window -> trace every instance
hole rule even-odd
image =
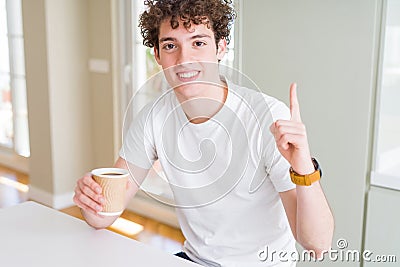
[[[400,1],[394,0],[388,0],[386,3],[386,17],[384,20],[382,32],[383,40],[380,63],[380,70],[378,92],[377,102],[374,161],[373,171],[371,177],[371,183],[374,185],[382,186],[400,190],[400,175],[398,171],[400,167],[400,107],[398,102],[400,99],[400,7]]]
[[[129,123],[132,119],[141,109],[144,105],[151,101],[165,89],[169,89],[160,68],[154,58],[153,49],[144,46],[138,25],[139,16],[144,10],[144,1],[140,0],[125,0],[124,5],[120,11],[122,15],[123,26],[127,28],[122,30],[125,41],[124,48],[124,58],[123,58],[125,73],[125,99],[129,99],[134,96],[133,103],[126,103],[125,109],[128,108],[128,112],[125,116],[125,122]],[[172,197],[172,193],[162,171],[161,166],[157,160],[145,181],[142,185],[142,189],[149,193],[154,194],[169,202]],[[229,66],[223,70],[228,72],[233,68],[238,70],[239,62],[235,57],[238,51],[234,48],[238,33],[238,28],[232,27],[231,34],[231,41],[228,47],[228,51],[220,65]],[[239,1],[235,1],[235,7],[239,7]],[[127,131],[127,124],[123,130]],[[130,79],[126,79],[127,75]]]
[[[0,146],[5,149],[14,150],[17,154],[27,157],[30,155],[28,129],[28,120],[26,98],[25,66],[24,57],[24,45],[22,25],[22,19],[21,0],[0,0],[0,99]]]

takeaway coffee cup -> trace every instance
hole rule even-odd
[[[98,214],[106,216],[111,216],[120,215],[124,208],[126,189],[129,173],[127,170],[118,168],[99,168],[91,171],[92,176],[95,181],[102,187],[102,193],[105,199],[105,203],[102,210]]]

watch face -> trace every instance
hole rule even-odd
[[[318,162],[315,158],[312,158],[312,161],[314,165],[315,169],[315,170],[319,170],[320,174],[320,178],[322,178],[322,170]]]

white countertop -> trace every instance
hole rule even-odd
[[[81,220],[34,202],[25,202],[16,206],[0,209],[0,266],[12,267],[27,266],[36,266],[40,267],[51,266],[71,266],[75,267],[84,266],[90,267],[113,266],[148,266],[179,267],[200,266],[139,242],[107,230],[95,230]]]

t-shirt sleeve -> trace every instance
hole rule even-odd
[[[150,169],[154,162],[157,158],[157,153],[156,153],[152,123],[153,122],[151,105],[149,104],[144,107],[139,113],[133,121],[125,135],[123,137],[123,144],[119,152],[120,157],[137,166],[146,169]]]
[[[284,192],[295,188],[296,186],[292,182],[290,178],[289,170],[290,166],[286,159],[282,156],[278,150],[277,150],[274,158],[273,163],[268,173],[270,175],[268,175],[277,192]]]
[[[282,156],[276,146],[275,141],[273,135],[269,133],[271,139],[268,143],[268,148],[264,150],[264,156],[266,160],[265,164],[266,172],[274,187],[277,192],[282,192],[290,190],[296,188],[295,184],[292,183],[289,172],[290,165],[288,161]],[[268,97],[267,101],[272,117],[272,121],[274,122],[281,119],[286,120],[290,120],[290,112],[287,106],[283,102],[279,101],[272,97]],[[270,120],[269,124],[273,123]],[[269,125],[268,126],[268,133],[269,131]]]

